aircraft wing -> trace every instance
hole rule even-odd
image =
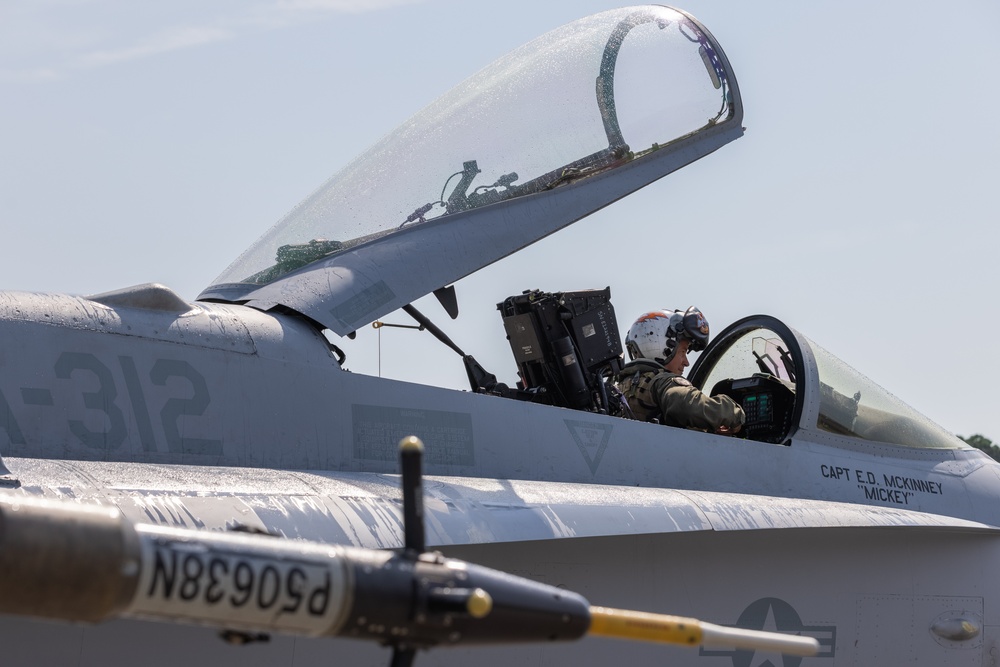
[[[369,548],[396,549],[404,544],[403,515],[399,475],[343,472],[328,473],[124,463],[23,459],[6,459],[12,476],[20,486],[7,492],[92,505],[116,505],[130,521],[176,527],[221,530],[242,526],[296,539]],[[917,527],[996,532],[994,528],[971,521],[892,508],[733,493],[480,478],[433,476],[424,478],[426,540],[431,547],[708,531],[865,527]]]
[[[952,517],[841,503],[714,492],[437,476],[423,479],[426,544],[451,558],[504,572],[580,592],[595,602],[659,611],[672,610],[706,619],[711,627],[797,635],[814,639],[818,658],[862,656],[861,664],[876,664],[876,658],[909,646],[907,656],[928,655],[938,664],[959,664],[953,660],[983,645],[983,629],[990,625],[983,602],[993,593],[991,578],[982,576],[999,547],[1000,529]],[[66,503],[117,507],[137,532],[165,548],[175,543],[188,560],[217,542],[221,549],[240,536],[224,530],[243,526],[311,541],[262,539],[265,552],[322,549],[315,541],[332,541],[352,545],[399,549],[406,539],[398,475],[363,473],[313,473],[250,469],[9,459],[5,495],[11,511],[18,511],[10,497],[43,497]],[[199,664],[217,664],[233,657],[211,632],[153,628],[135,621],[114,621],[86,633],[88,664],[114,664],[107,650],[123,637],[148,636],[164,665],[197,655]],[[605,664],[621,654],[621,644],[589,641],[572,647],[546,648],[536,657],[568,664]],[[38,656],[38,632],[51,637],[53,625],[20,621],[4,626],[14,639],[14,653]],[[513,654],[505,649],[453,649],[440,664],[510,664]],[[275,639],[274,650],[304,654],[303,664],[327,664],[331,649],[329,644],[299,644]],[[700,664],[701,656],[753,657],[764,648],[740,649],[727,640],[671,663]],[[336,645],[336,656],[349,664],[384,664],[384,655],[349,643]],[[627,655],[638,664],[663,661],[660,647],[632,646]],[[60,652],[53,644],[39,664],[63,664],[51,658]],[[398,644],[395,654],[413,656],[413,648]],[[159,589],[146,584],[138,588],[148,597]],[[138,605],[135,617],[147,617],[147,607]]]

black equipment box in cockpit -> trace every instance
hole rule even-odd
[[[794,390],[788,383],[770,375],[759,373],[747,378],[721,380],[712,388],[711,395],[725,394],[734,400],[744,409],[745,421],[738,437],[777,444],[783,442],[791,429],[794,401]]]
[[[504,325],[519,372],[521,389],[537,391],[546,395],[545,402],[576,408],[590,407],[594,401],[593,392],[602,393],[604,378],[620,371],[622,348],[616,318],[610,299],[610,288],[553,294],[535,290],[507,298],[497,306],[503,318]]]

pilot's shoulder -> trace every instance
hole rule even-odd
[[[620,373],[621,376],[626,376],[633,375],[637,373],[655,373],[666,372],[660,364],[643,358],[640,358],[629,362],[625,364]]]
[[[681,386],[679,387],[689,387],[693,386],[690,381],[689,381],[682,376],[668,371],[666,371],[657,375],[656,380],[666,383],[669,387]]]

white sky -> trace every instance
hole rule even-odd
[[[451,322],[431,298],[417,302],[462,347],[508,383],[516,371],[495,304],[528,288],[559,291],[611,286],[622,333],[642,310],[699,305],[717,332],[740,316],[761,312],[778,316],[953,432],[999,438],[995,390],[1000,361],[992,339],[999,328],[996,191],[1000,134],[992,114],[1000,102],[992,65],[1000,61],[1000,4],[990,0],[949,2],[759,2],[692,0],[679,6],[700,19],[719,40],[735,68],[746,110],[744,139],[457,285],[462,315]],[[0,267],[0,288],[90,294],[146,282],[163,282],[191,300],[264,231],[342,166],[407,117],[495,58],[551,28],[621,3],[595,0],[476,2],[445,1],[127,2],[123,0],[5,0],[0,7],[0,208],[6,251]],[[423,332],[381,330],[381,373],[404,379],[465,388],[460,359]],[[379,333],[369,328],[342,344],[354,372],[379,372]],[[409,324],[406,314],[395,313],[385,320]]]

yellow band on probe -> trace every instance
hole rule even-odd
[[[590,607],[591,625],[588,634],[616,638],[648,641],[692,646],[721,647],[756,650],[775,650],[787,655],[812,656],[818,654],[819,644],[815,638],[782,633],[721,626],[691,618],[600,607]]]
[[[659,642],[692,646],[700,645],[702,641],[702,629],[699,621],[689,618],[591,606],[591,618],[590,635]]]

